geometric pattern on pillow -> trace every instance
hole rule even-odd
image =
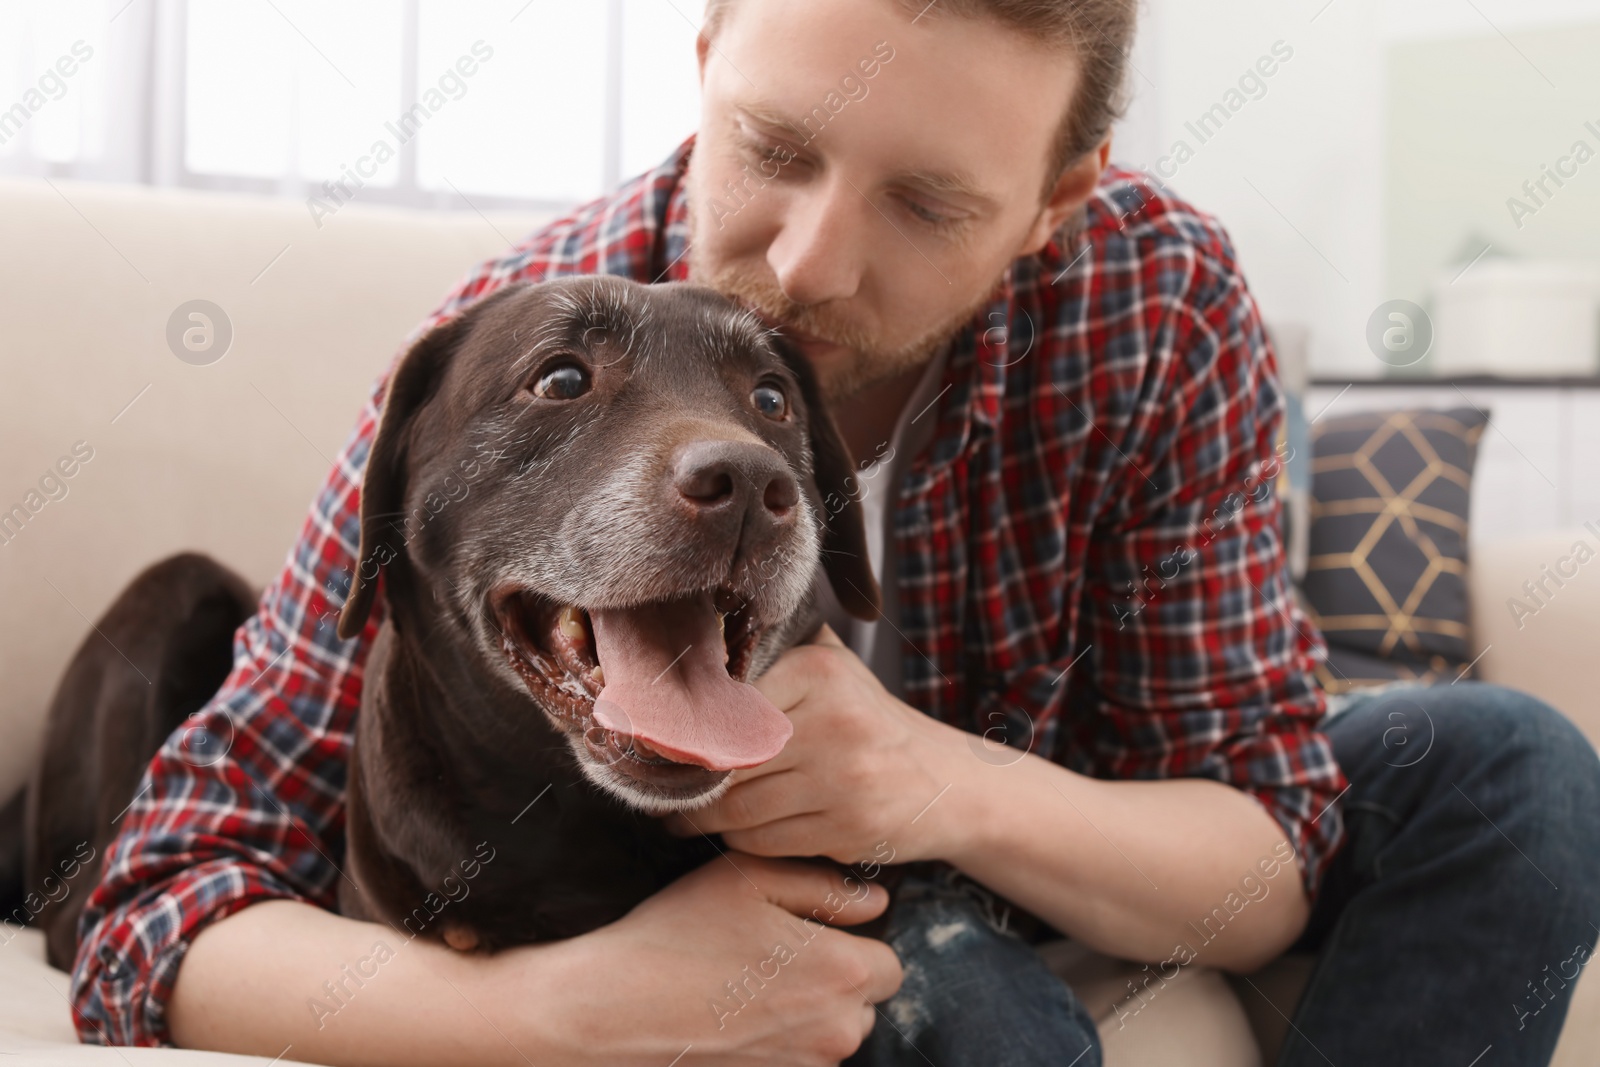
[[[1303,598],[1330,646],[1329,665],[1319,672],[1329,692],[1401,677],[1433,681],[1447,674],[1452,680],[1472,663],[1466,579],[1470,487],[1478,443],[1487,424],[1487,415],[1473,408],[1358,413],[1319,420],[1312,433],[1313,466],[1309,557],[1302,585]]]

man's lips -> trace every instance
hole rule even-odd
[[[779,330],[794,343],[811,356],[841,349],[845,347],[834,342],[821,338],[790,325],[776,321],[757,309],[751,309],[768,327]]]

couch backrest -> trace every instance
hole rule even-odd
[[[144,566],[185,547],[207,551],[262,586],[278,574],[332,458],[346,438],[375,377],[396,354],[405,335],[432,310],[467,269],[544,221],[537,216],[424,213],[350,204],[317,227],[302,204],[277,199],[66,182],[0,180],[0,606],[0,802],[20,785],[37,752],[45,709],[65,663],[113,596]],[[1569,592],[1535,622],[1548,633],[1502,635],[1494,628],[1508,596],[1573,541],[1556,538],[1504,554],[1480,552],[1473,567],[1476,626],[1491,649],[1478,668],[1487,678],[1527,687],[1576,717],[1600,744],[1600,705],[1577,669],[1596,614],[1594,586]],[[166,324],[179,304],[206,299],[225,310],[235,335],[227,355],[211,365],[186,364],[169,348]],[[39,508],[13,536],[3,516],[32,493]],[[1278,329],[1286,376],[1296,372],[1300,338]],[[39,482],[51,472],[60,480],[50,500]]]
[[[542,221],[534,216],[427,213],[348,204],[317,227],[303,204],[279,199],[58,181],[7,180],[0,182],[0,521],[17,505],[25,511],[0,533],[0,800],[21,784],[37,752],[44,712],[66,662],[114,595],[143,567],[184,547],[207,551],[262,586],[278,574],[333,457],[345,441],[372,384],[413,329],[469,269]],[[218,362],[198,366],[176,357],[167,340],[169,316],[182,304],[198,298],[222,307],[233,329],[232,345]]]

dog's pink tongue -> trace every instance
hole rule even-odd
[[[605,728],[641,739],[670,759],[717,771],[756,766],[777,755],[793,732],[791,721],[751,685],[733,680],[726,670],[726,648],[709,595],[626,609],[590,609],[597,655],[606,682],[595,702],[594,719]]]

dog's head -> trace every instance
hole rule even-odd
[[[506,287],[432,330],[403,356],[392,376],[362,485],[360,560],[337,630],[348,639],[365,625],[381,571],[395,627],[468,649],[565,737],[587,778],[627,803],[654,814],[708,802],[725,790],[731,769],[759,764],[777,754],[793,730],[786,717],[749,685],[816,617],[809,593],[819,558],[842,605],[858,618],[876,618],[879,592],[868,564],[861,511],[851,490],[851,460],[803,356],[745,310],[709,289],[685,284],[642,285],[607,275]]]

